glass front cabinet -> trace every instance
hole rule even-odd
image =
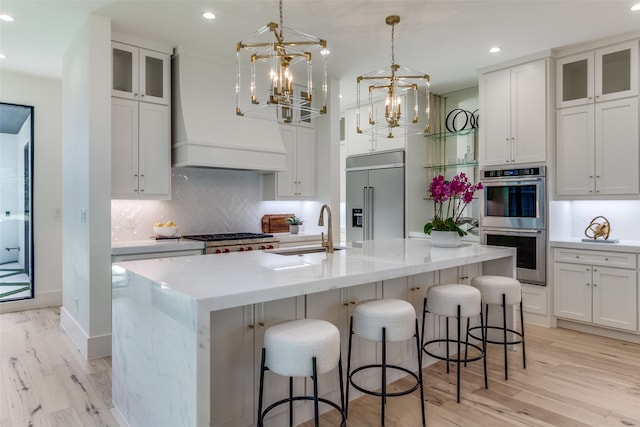
[[[113,74],[112,97],[126,98],[141,101],[168,105],[170,98],[170,55],[117,42],[112,42],[112,60]]]
[[[634,40],[568,56],[558,59],[557,64],[557,107],[561,108],[617,99],[638,95],[638,41]]]

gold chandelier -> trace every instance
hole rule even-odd
[[[420,129],[419,133],[430,133],[429,75],[403,67],[395,63],[394,43],[395,27],[400,21],[400,17],[396,15],[387,16],[385,22],[392,27],[391,34],[391,66],[386,68],[357,77],[357,99],[356,118],[357,132],[374,134],[385,133],[388,138],[393,138],[394,129],[411,127],[419,122],[419,91],[424,91],[426,101],[424,105],[426,116],[426,123],[424,129]],[[369,85],[366,89],[368,93],[368,123],[370,127],[362,129],[360,125],[361,107],[360,89],[363,83]],[[420,88],[424,85],[424,89]]]
[[[272,21],[247,38],[237,43],[236,115],[278,120],[287,124],[296,121],[307,121],[327,112],[327,59],[328,51],[326,41],[318,38],[283,26],[283,11],[282,0],[279,0],[280,21],[278,25]],[[322,82],[320,102],[313,95],[312,53],[318,49],[323,59]],[[247,57],[249,69],[243,69],[243,57]],[[285,36],[294,39],[285,41]]]

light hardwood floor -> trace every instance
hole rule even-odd
[[[461,403],[455,402],[455,367],[447,376],[442,362],[424,369],[427,422],[429,427],[452,426],[489,427],[516,426],[640,426],[640,345],[561,329],[549,329],[527,325],[527,370],[522,370],[520,350],[510,353],[510,379],[504,382],[502,367],[502,354],[499,348],[489,348],[489,390],[483,388],[481,364],[476,362],[463,369]],[[69,427],[118,426],[111,412],[111,361],[109,357],[86,362],[60,326],[58,307],[0,315],[0,427],[53,426]],[[389,400],[387,406],[387,426],[412,427],[420,425],[418,394]],[[379,400],[367,396],[350,403],[349,427],[379,426]],[[336,425],[336,418],[330,413],[324,417],[324,425]]]

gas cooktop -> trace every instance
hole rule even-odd
[[[181,237],[193,240],[208,242],[220,241],[235,240],[251,239],[270,238],[274,236],[272,234],[252,233],[221,233],[217,234],[211,234],[189,235],[184,235]]]

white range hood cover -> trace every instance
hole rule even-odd
[[[235,115],[235,68],[184,53],[176,53],[172,62],[173,95],[172,102],[172,166],[204,167],[262,171],[283,171],[285,167],[285,151],[277,122],[239,116]]]

